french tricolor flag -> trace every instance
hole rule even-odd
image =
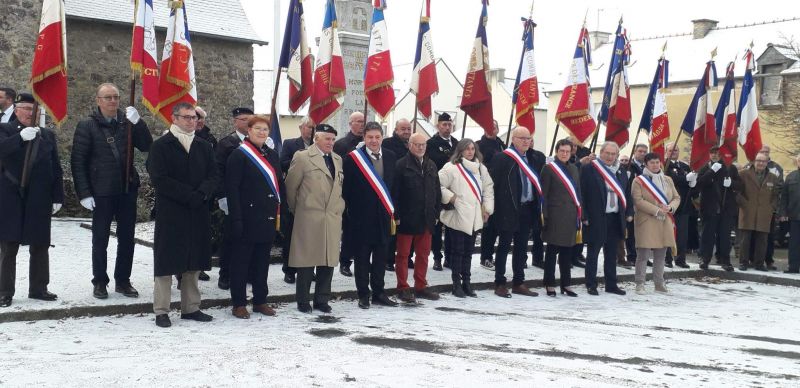
[[[593,133],[596,127],[594,107],[591,98],[588,66],[591,62],[591,51],[589,34],[584,22],[581,31],[568,74],[568,78],[559,102],[556,113],[557,120],[573,135],[577,138],[579,142],[584,143]]]
[[[738,140],[745,152],[745,154],[749,161],[753,161],[762,147],[762,143],[758,117],[757,100],[758,96],[753,78],[753,72],[755,69],[755,60],[751,49],[748,49],[745,55],[746,63],[746,69],[740,96],[739,106],[739,110],[737,118],[738,134]]]
[[[465,80],[460,108],[481,127],[488,133],[493,130],[493,118],[491,88],[487,80],[487,72],[489,68],[489,55],[486,28],[488,18],[487,10],[488,0],[482,0],[482,10],[479,21],[478,27],[471,54],[468,71]]]
[[[416,97],[416,101],[417,109],[426,119],[430,120],[432,113],[432,96],[438,93],[438,84],[433,47],[432,37],[430,29],[430,0],[423,0],[423,8],[421,13],[414,65],[410,90]]]
[[[692,169],[696,171],[709,161],[709,154],[710,148],[718,143],[718,139],[715,126],[715,121],[713,104],[710,92],[710,89],[717,86],[717,75],[714,61],[713,60],[706,63],[706,67],[700,80],[695,94],[689,107],[681,128],[687,135],[692,137],[692,144],[690,160],[690,165]]]
[[[663,162],[665,159],[665,143],[670,137],[670,130],[666,99],[666,89],[668,86],[668,77],[669,61],[662,56],[659,60],[657,70],[650,88],[650,93],[646,102],[645,107],[640,124],[640,128],[646,131],[649,135],[649,140],[651,151],[658,154]]]
[[[170,3],[171,9],[159,76],[159,93],[158,116],[167,124],[171,123],[172,109],[174,105],[180,102],[186,102],[195,106],[197,99],[196,83],[192,49],[184,1],[174,1]]]
[[[66,118],[67,112],[67,46],[64,0],[43,0],[41,19],[32,65],[30,81],[34,97],[45,109],[51,116],[56,125],[61,125]]]
[[[626,67],[630,54],[630,47],[625,31],[620,20],[617,30],[605,89],[603,102],[599,116],[599,120],[606,125],[605,140],[614,142],[623,147],[628,141],[629,137],[628,130],[632,118],[631,114],[630,91]]]
[[[388,31],[383,11],[386,7],[385,0],[375,0],[373,13],[369,47],[364,79],[365,95],[370,106],[382,117],[386,117],[395,104],[395,95],[392,87],[393,79],[393,71],[390,53]]]
[[[717,134],[720,141],[720,156],[728,165],[737,158],[737,133],[736,116],[737,116],[735,99],[734,70],[734,64],[732,61],[728,66],[726,72],[726,81],[715,113]]]
[[[159,71],[157,62],[156,41],[154,26],[153,0],[137,0],[135,7],[135,18],[132,42],[131,56],[130,61],[132,70],[139,75],[142,83],[142,104],[155,114],[159,101]]]
[[[338,32],[337,19],[334,0],[327,0],[322,32],[320,39],[314,80],[314,84],[309,115],[315,123],[320,124],[326,122],[342,105],[346,88],[346,83]]]
[[[302,0],[291,0],[288,13],[278,68],[287,69],[287,77],[289,81],[289,108],[291,112],[296,112],[304,105],[312,94],[313,82],[313,73],[312,69],[313,59],[308,46],[304,20]]]
[[[525,32],[523,36],[523,50],[517,74],[512,101],[515,105],[516,114],[515,115],[517,124],[528,129],[532,135],[535,131],[535,126],[534,107],[539,103],[539,94],[538,81],[534,57],[534,47],[533,40],[535,24],[532,19],[524,19]]]

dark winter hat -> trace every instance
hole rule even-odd
[[[253,110],[249,108],[245,107],[238,107],[232,110],[232,117],[237,117],[238,115],[245,114],[251,115],[254,114]]]
[[[315,128],[315,132],[321,132],[330,133],[336,135],[338,134],[336,130],[331,126],[327,124],[317,124]]]
[[[438,116],[438,121],[436,122],[448,122],[452,121],[452,119],[450,115],[448,113],[444,112]]]
[[[35,103],[35,99],[34,99],[33,95],[32,95],[28,93],[21,93],[16,96],[16,97],[14,101],[15,104],[20,103]]]

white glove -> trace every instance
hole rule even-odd
[[[95,203],[94,198],[90,196],[90,197],[85,198],[80,200],[81,205],[88,210],[92,211],[95,207]]]
[[[697,182],[697,175],[695,172],[691,172],[686,175],[686,179],[690,188],[694,188],[696,186]]]
[[[723,186],[726,188],[730,187],[732,182],[730,177],[725,177],[723,181]]]
[[[62,207],[62,204],[60,203],[54,203],[52,206],[52,214],[56,214]]]
[[[776,176],[779,176],[779,170],[775,167],[769,169],[769,172]]]
[[[136,124],[140,121],[140,116],[136,109],[132,106],[128,106],[126,109],[126,117],[131,124]]]
[[[722,164],[718,162],[712,164],[711,168],[715,173],[719,171],[722,167]]]
[[[35,138],[39,130],[38,128],[32,127],[25,127],[27,128],[23,128],[20,132],[20,135],[23,141],[29,141]]]
[[[267,138],[265,143],[269,148],[274,150],[275,149],[275,145],[273,139],[271,138]]]
[[[218,200],[218,206],[227,216],[229,213],[227,201],[227,198],[222,198]]]

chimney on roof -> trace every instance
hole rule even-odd
[[[589,35],[591,42],[592,47],[594,48],[602,46],[604,44],[611,42],[611,38],[613,34],[609,32],[597,31],[589,31]]]
[[[693,26],[693,39],[702,39],[713,29],[717,27],[718,21],[709,19],[698,19],[692,20]]]

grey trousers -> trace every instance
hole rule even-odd
[[[667,248],[652,249],[646,248],[636,248],[637,254],[635,269],[635,281],[637,285],[644,285],[646,278],[647,262],[652,258],[653,266],[653,281],[657,287],[664,286],[664,276],[663,278],[665,258]]]
[[[200,310],[201,297],[198,286],[198,281],[199,271],[186,271],[181,276],[181,314],[188,314]],[[170,310],[171,294],[172,276],[157,276],[154,279],[153,308],[155,315],[167,314]]]
[[[30,257],[29,266],[29,294],[35,294],[42,293],[47,290],[47,286],[49,282],[49,260],[48,245],[44,244],[42,245],[31,245],[29,248]],[[14,296],[15,292],[16,270],[16,258],[20,245],[18,242],[0,242],[0,296]]]

